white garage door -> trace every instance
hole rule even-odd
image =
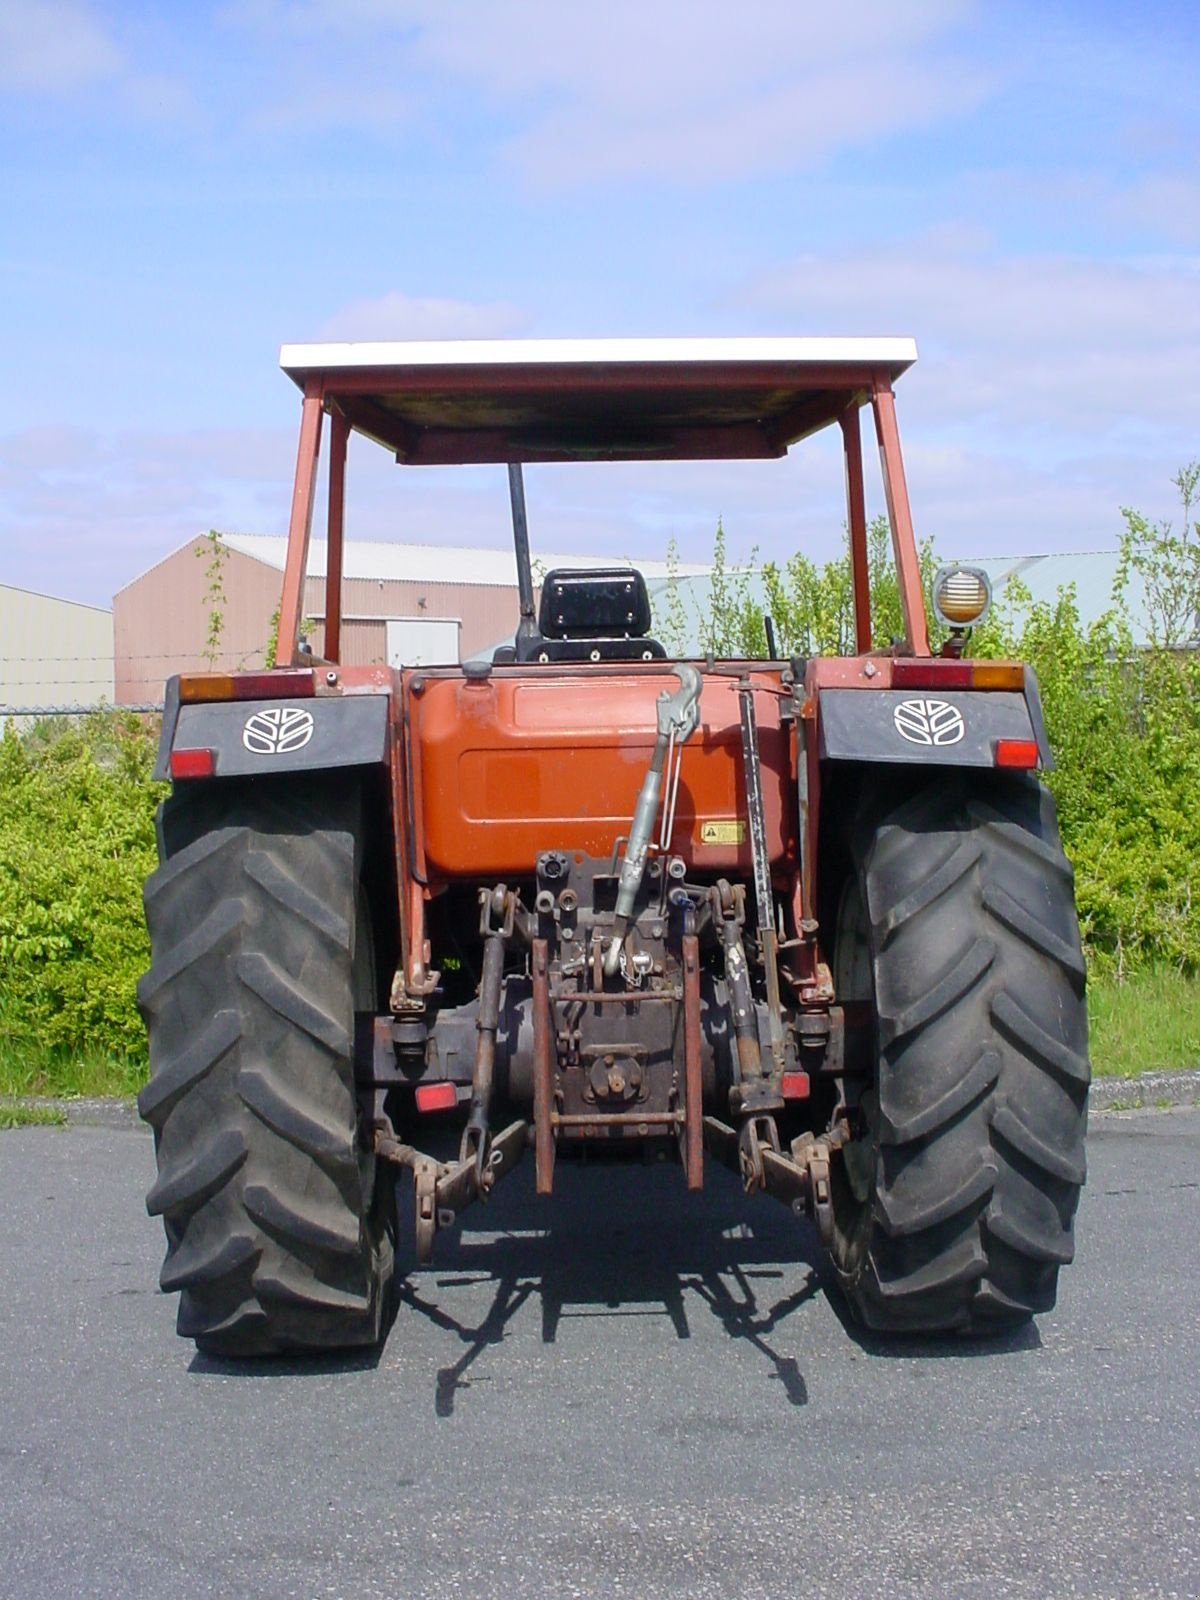
[[[390,667],[457,664],[459,660],[459,638],[461,623],[458,619],[420,617],[388,619],[386,625],[387,662]]]

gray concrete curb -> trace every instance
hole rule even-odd
[[[64,1113],[68,1126],[88,1126],[135,1131],[148,1128],[138,1117],[135,1101],[131,1098],[61,1098],[26,1096],[11,1097],[0,1097],[0,1106],[9,1105]]]
[[[1135,1078],[1101,1077],[1093,1079],[1088,1106],[1092,1114],[1133,1109],[1150,1109],[1200,1105],[1200,1068],[1171,1071],[1148,1072]],[[65,1099],[34,1097],[0,1097],[0,1102],[62,1111],[69,1125],[150,1131],[139,1119],[134,1099]]]
[[[1184,1070],[1148,1072],[1133,1078],[1109,1077],[1093,1078],[1088,1107],[1092,1113],[1112,1110],[1165,1108],[1200,1105],[1200,1068]]]

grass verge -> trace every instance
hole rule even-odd
[[[1093,1069],[1097,1076],[1129,1078],[1145,1072],[1200,1067],[1200,980],[1183,976],[1171,968],[1141,972],[1119,981],[1106,977],[1093,977],[1088,988]],[[0,1042],[0,1097],[47,1096],[62,1098],[128,1098],[135,1095],[146,1079],[145,1059],[119,1059],[98,1051],[73,1057],[37,1050],[33,1045]]]
[[[68,1122],[67,1114],[59,1107],[0,1103],[0,1131],[30,1126],[66,1126]]]
[[[1172,969],[1157,969],[1138,973],[1120,981],[1095,977],[1089,984],[1090,1049],[1095,1076],[1132,1078],[1148,1071],[1177,1070],[1200,1066],[1200,980],[1184,976]]]
[[[116,1059],[104,1052],[92,1052],[74,1056],[37,1050],[32,1044],[9,1042],[0,1046],[0,1096],[50,1096],[60,1098],[128,1098],[135,1094],[146,1080],[146,1066],[143,1060]]]

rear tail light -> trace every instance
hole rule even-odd
[[[169,759],[169,771],[172,779],[194,779],[214,776],[216,765],[216,753],[210,748],[172,749]]]
[[[415,1091],[415,1099],[417,1110],[424,1114],[455,1109],[457,1105],[457,1086],[453,1083],[444,1081],[419,1085]]]
[[[781,1094],[785,1101],[807,1099],[810,1094],[811,1087],[809,1074],[805,1071],[784,1071],[781,1078]]]
[[[894,659],[891,670],[891,683],[894,688],[1023,690],[1025,669],[1021,663],[964,661],[943,658]]]
[[[1034,739],[1002,738],[995,741],[994,748],[994,759],[996,767],[1029,770],[1037,767],[1039,763],[1039,752],[1037,743]]]
[[[285,668],[249,673],[223,674],[211,673],[181,675],[179,679],[179,696],[182,703],[294,697],[312,697],[315,693],[314,671],[308,668]]]

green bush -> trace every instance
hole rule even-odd
[[[147,966],[149,953],[141,902],[141,883],[155,863],[154,812],[165,787],[150,781],[157,735],[133,716],[112,712],[62,724],[45,720],[18,737],[10,723],[0,744],[0,1052],[12,1080],[15,1063],[97,1054],[136,1064],[145,1059],[145,1035],[135,1004],[135,981]]]
[[[1037,672],[1056,769],[1045,778],[1055,795],[1064,843],[1076,869],[1076,893],[1082,928],[1093,965],[1118,975],[1162,962],[1188,972],[1200,969],[1200,809],[1200,660],[1191,653],[1134,647],[1121,604],[1087,628],[1081,623],[1073,592],[1065,589],[1053,605],[1023,606],[1018,618],[1000,618],[989,630],[986,653],[1024,660]]]
[[[730,567],[723,523],[718,522],[703,614],[685,600],[675,573],[678,556],[673,541],[668,550],[668,567],[672,574],[661,601],[655,626],[670,649],[682,652],[694,638],[718,657],[760,657],[766,653],[765,613],[772,618],[777,649],[783,656],[844,655],[856,652],[851,562],[849,552],[820,566],[801,551],[793,554],[783,565],[768,560],[759,569],[755,550],[744,565]],[[884,648],[904,633],[899,585],[892,553],[890,529],[885,518],[877,516],[866,528],[873,645]],[[936,566],[931,542],[925,542],[919,553],[922,581],[927,591]]]
[[[1118,977],[1162,964],[1190,974],[1200,971],[1200,659],[1193,636],[1200,607],[1200,526],[1192,516],[1200,475],[1195,462],[1173,479],[1184,512],[1180,532],[1125,508],[1121,571],[1111,611],[1085,627],[1072,589],[1061,590],[1053,604],[1036,604],[1015,584],[968,644],[971,656],[1025,660],[1038,675],[1048,733],[1058,767],[1045,777],[1056,798],[1064,844],[1075,866],[1077,901],[1088,954],[1094,969]],[[782,566],[728,568],[724,530],[719,527],[714,552],[714,574],[701,638],[719,653],[764,654],[763,605],[773,616],[779,648],[786,654],[839,654],[853,651],[853,600],[848,552],[821,567],[799,553]],[[901,632],[900,609],[886,522],[877,518],[868,533],[874,643],[882,647]],[[1151,647],[1135,646],[1127,604],[1130,573],[1140,576],[1151,629]],[[668,640],[687,636],[689,620],[679,593],[667,593],[661,625]],[[928,545],[920,557],[926,586],[937,563]]]
[[[0,1090],[130,1089],[145,1070],[145,1036],[135,1003],[136,981],[150,960],[141,902],[141,883],[155,865],[154,812],[166,788],[151,781],[157,731],[129,714],[109,713],[66,723],[46,720],[19,736],[10,725],[0,743]],[[972,654],[1024,659],[1038,675],[1057,770],[1046,778],[1057,798],[1064,843],[1076,866],[1079,913],[1092,966],[1112,977],[1166,966],[1188,974],[1200,971],[1200,660],[1194,648],[1135,648],[1120,585],[1111,612],[1085,628],[1071,590],[1037,606],[1010,585],[1006,602],[971,642]],[[802,555],[754,575],[726,567],[724,530],[719,529],[705,643],[721,654],[762,654],[765,644],[760,606],[751,591],[760,583],[784,652],[831,653],[853,649],[852,602],[848,557],[818,566]],[[1176,479],[1184,504],[1183,534],[1125,511],[1124,572],[1138,572],[1166,627],[1182,629],[1195,614],[1200,529],[1190,517],[1199,475],[1193,466]],[[899,603],[885,523],[875,522],[869,540],[875,641],[883,646],[900,630]],[[669,594],[661,628],[668,640],[688,624]],[[1189,609],[1168,615],[1175,590],[1187,593]],[[936,563],[928,547],[921,552],[926,578]]]

